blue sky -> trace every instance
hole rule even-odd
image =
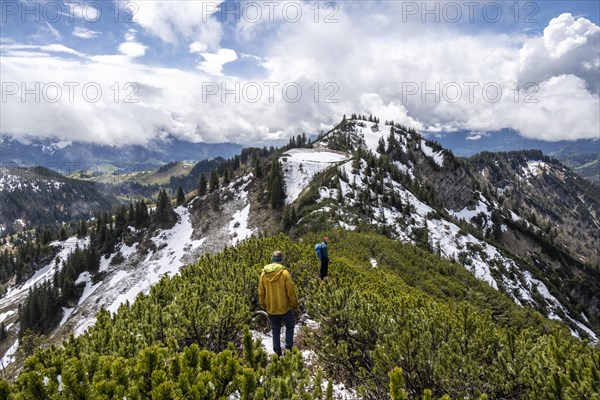
[[[485,130],[513,129],[525,136],[548,140],[598,138],[600,52],[599,1],[481,1],[477,2],[345,1],[332,2],[298,1],[121,1],[2,1],[0,7],[2,94],[0,131],[20,136],[31,134],[109,143],[142,143],[165,132],[189,141],[231,141],[247,144],[273,143],[303,131],[310,132],[328,128],[345,113],[370,113],[403,122],[424,131]],[[81,89],[92,85],[103,93],[94,97]],[[23,119],[28,113],[37,117]]]

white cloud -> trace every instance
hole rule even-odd
[[[207,51],[208,47],[205,43],[198,41],[194,41],[196,42],[191,43],[189,47],[189,52],[192,53],[202,53]]]
[[[24,51],[29,53],[35,56],[40,56],[49,55],[49,53],[60,53],[73,55],[84,58],[86,57],[85,54],[79,52],[61,44],[39,45],[27,45],[15,43],[14,44],[2,45],[0,46],[0,50],[10,56],[14,55],[16,52],[20,52]]]
[[[215,53],[201,53],[201,56],[206,60],[199,64],[198,68],[212,75],[222,76],[222,72],[223,66],[227,63],[235,61],[238,57],[235,51],[230,49],[220,49]]]
[[[181,1],[177,0],[168,2],[154,1],[148,1],[136,2],[136,11],[132,18],[148,33],[159,38],[165,43],[177,44],[181,41],[192,42],[199,41],[206,44],[208,49],[217,50],[223,33],[221,23],[211,16],[218,11],[222,0],[207,0]],[[125,5],[128,1],[120,1]]]
[[[19,134],[36,133],[102,142],[142,143],[160,131],[170,132],[183,139],[213,142],[232,141],[249,145],[279,140],[289,135],[329,128],[346,113],[371,113],[420,129],[434,131],[464,129],[476,132],[512,128],[527,136],[552,140],[599,137],[597,76],[600,66],[597,49],[599,28],[587,20],[561,16],[551,21],[543,34],[464,33],[457,25],[436,25],[432,32],[430,25],[415,23],[398,24],[398,2],[383,2],[375,9],[363,2],[346,2],[335,17],[341,22],[334,24],[314,23],[310,9],[299,23],[278,22],[248,28],[243,35],[254,40],[246,44],[254,51],[227,42],[227,48],[220,48],[224,28],[217,22],[202,23],[202,3],[191,2],[162,2],[142,2],[134,18],[139,20],[140,30],[187,50],[188,57],[203,56],[198,68],[188,70],[145,65],[132,59],[145,54],[146,47],[136,41],[136,31],[127,32],[118,54],[66,59],[58,48],[2,47],[3,81],[26,82],[97,82],[103,89],[102,99],[94,104],[84,101],[49,103],[22,103],[19,96],[12,96],[1,109],[2,130]],[[240,58],[252,59],[263,68],[261,77],[223,76],[223,66]],[[489,83],[498,84],[504,91],[496,103],[485,101],[482,86]],[[282,90],[285,84],[301,85],[303,96],[296,102],[284,100]],[[444,87],[453,89],[455,83],[464,91],[458,102],[448,102]],[[133,81],[139,89],[135,95],[139,103],[123,103],[124,97],[133,92],[124,85]],[[422,84],[431,89],[440,84],[439,102],[431,95],[421,98]],[[249,101],[248,95],[254,87],[251,80],[262,88],[262,96],[256,101]],[[526,82],[538,82],[539,92],[523,91]],[[222,95],[221,83],[228,89],[238,88],[239,99],[234,95]],[[275,82],[274,101],[270,101],[266,82]],[[407,96],[407,85],[416,83],[420,93]],[[477,82],[472,102],[465,83]],[[207,83],[217,83],[218,93],[208,95]],[[520,83],[518,100],[510,87],[515,81]],[[120,88],[119,101],[113,101],[115,80]],[[547,42],[555,44],[560,50],[545,47]],[[271,34],[268,38],[261,36],[266,30]],[[538,103],[525,103],[528,98]],[[33,114],[37,118],[21,118]]]
[[[126,55],[130,57],[139,57],[144,56],[147,47],[139,43],[135,42],[124,42],[120,44],[118,48],[121,53]]]
[[[67,2],[63,3],[69,8],[68,16],[74,16],[79,19],[83,19],[89,22],[95,22],[99,20],[101,16],[102,11],[100,8],[96,7],[97,3],[91,2],[87,2],[83,3],[79,2]]]
[[[129,29],[124,36],[125,41],[119,45],[118,50],[123,54],[132,58],[144,56],[147,46],[141,44],[136,41],[136,34],[137,32],[133,29]]]
[[[520,82],[540,82],[559,75],[572,73],[584,79],[591,90],[595,93],[599,93],[600,56],[598,50],[600,43],[600,27],[585,18],[576,19],[570,14],[562,14],[556,18],[552,19],[544,30],[543,36],[529,39],[525,42],[520,51],[520,56],[518,61],[520,65],[519,78]]]
[[[589,43],[595,46],[594,37],[600,34],[600,28],[585,18],[581,18],[575,19],[570,13],[563,13],[558,17],[551,20],[548,27],[544,28],[544,46],[549,52],[551,57],[556,59],[576,49]]]
[[[73,36],[78,37],[84,39],[90,39],[95,38],[101,35],[102,34],[101,32],[93,31],[83,27],[75,27],[72,33]]]
[[[469,132],[467,138],[466,136],[466,140],[472,140],[474,141],[479,140],[484,137],[489,137],[490,135],[489,133],[482,131],[471,131],[473,132]]]

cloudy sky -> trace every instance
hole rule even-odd
[[[511,128],[526,136],[550,141],[599,137],[600,44],[599,3],[592,1],[439,1],[343,1],[331,2],[301,1],[111,1],[79,2],[2,0],[1,5],[0,78],[2,82],[0,131],[18,136],[37,135],[115,144],[143,143],[154,136],[168,133],[187,141],[234,142],[249,145],[275,143],[294,134],[328,129],[345,114],[370,113],[410,125],[421,131],[472,130],[476,133]]]

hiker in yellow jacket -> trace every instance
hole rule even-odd
[[[275,251],[271,259],[272,263],[265,266],[261,275],[258,288],[260,304],[268,313],[272,329],[273,339],[273,350],[277,355],[282,355],[280,339],[281,327],[283,323],[286,328],[286,335],[285,346],[286,350],[291,350],[293,345],[295,318],[293,310],[298,310],[299,307],[296,293],[290,272],[281,264],[283,260],[283,254],[279,251]]]

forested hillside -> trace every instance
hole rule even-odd
[[[116,192],[112,188],[94,183],[67,178],[58,173],[42,167],[30,168],[0,168],[0,236],[36,227],[93,217],[97,212],[110,211],[118,202],[115,196]]]
[[[445,394],[455,398],[517,398],[524,399],[597,398],[599,392],[600,356],[599,349],[573,337],[563,325],[548,320],[529,307],[522,308],[460,267],[414,246],[398,243],[377,234],[331,232],[332,277],[320,283],[312,246],[319,236],[312,234],[295,243],[282,236],[251,240],[213,256],[207,255],[172,278],[164,278],[146,295],[139,295],[135,303],[123,305],[114,316],[105,311],[98,313],[98,322],[83,335],[65,342],[63,349],[36,350],[13,383],[0,382],[0,397],[12,399],[98,399],[249,398],[321,398],[333,392],[322,379],[345,383],[367,399],[439,398]],[[301,351],[270,359],[243,328],[252,324],[252,312],[258,308],[257,283],[260,270],[275,248],[283,251],[299,291],[304,329],[295,342]]]

